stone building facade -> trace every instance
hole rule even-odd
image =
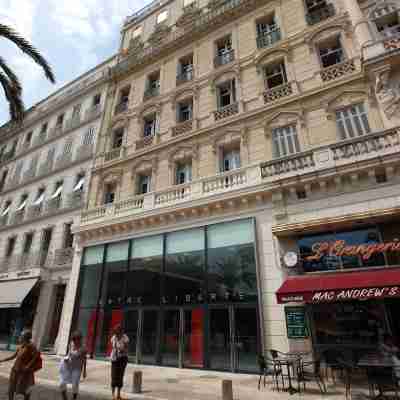
[[[17,126],[9,123],[0,128],[0,270],[0,331],[0,342],[2,347],[11,348],[22,328],[32,328],[35,342],[43,349],[56,350],[60,323],[64,315],[64,296],[67,289],[74,253],[74,242],[73,227],[78,224],[80,212],[86,200],[87,189],[96,141],[104,110],[111,59],[89,71],[28,110],[23,125]]]
[[[77,300],[65,321],[65,332],[76,326],[84,330],[92,356],[107,355],[109,333],[116,324],[123,323],[132,340],[130,356],[136,362],[230,370],[256,370],[256,354],[272,349],[284,351],[324,350],[329,343],[320,343],[319,327],[329,310],[317,311],[304,296],[286,292],[293,281],[298,292],[315,283],[314,279],[331,274],[338,281],[368,267],[396,266],[396,259],[388,255],[389,247],[383,249],[384,259],[364,260],[354,246],[396,239],[396,229],[390,225],[398,216],[399,183],[398,178],[399,127],[398,118],[399,80],[399,1],[339,1],[285,0],[280,2],[253,0],[204,1],[177,0],[153,3],[127,19],[123,27],[120,51],[112,72],[112,80],[91,177],[87,208],[82,214],[68,297]],[[326,234],[319,243],[330,243],[338,237],[353,246],[346,254],[327,249],[316,258],[313,237]],[[331,332],[328,336],[346,342]]]

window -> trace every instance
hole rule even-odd
[[[72,223],[66,223],[64,226],[64,238],[63,243],[64,241],[63,248],[72,248],[73,244],[73,238],[72,227]]]
[[[124,135],[124,131],[123,128],[121,128],[116,130],[115,129],[113,136],[112,148],[115,149],[122,147]]]
[[[161,12],[157,15],[156,23],[159,24],[167,20],[168,16],[168,10],[165,10]]]
[[[43,134],[47,132],[48,123],[47,122],[43,124],[42,124],[40,133]]]
[[[319,52],[321,64],[323,68],[326,68],[339,63],[343,62],[345,58],[342,46],[340,42],[339,35],[324,42],[319,45]]]
[[[31,131],[27,133],[25,137],[25,144],[26,146],[30,146],[32,139],[33,132]]]
[[[178,113],[177,118],[178,122],[183,122],[187,121],[192,120],[192,116],[193,104],[192,99],[181,102],[179,103],[178,104],[177,111]]]
[[[72,117],[73,119],[81,117],[80,116],[81,108],[81,104],[78,104],[73,107]]]
[[[81,173],[83,174],[78,174],[76,178],[76,182],[73,188],[73,192],[82,192],[84,188],[85,178],[85,174]]]
[[[63,181],[60,181],[56,182],[54,191],[52,195],[51,194],[51,199],[60,198],[62,193],[63,187]]]
[[[4,187],[8,174],[8,170],[4,170],[2,174],[2,176],[0,182],[0,191],[2,191]]]
[[[158,71],[148,76],[146,83],[146,86],[145,97],[149,97],[156,96],[159,94],[160,88],[160,72]]]
[[[236,79],[233,79],[229,81],[222,84],[217,87],[218,103],[218,108],[222,108],[230,105],[236,102],[235,80]]]
[[[284,61],[280,61],[282,62],[265,67],[265,81],[266,89],[271,89],[273,88],[281,85],[287,83],[287,77],[285,69]]]
[[[127,104],[129,103],[130,85],[127,86],[121,89],[120,94],[120,103],[124,103]]]
[[[215,66],[224,65],[232,61],[234,57],[233,58],[233,53],[231,36],[230,35],[226,37],[217,41],[216,44],[216,51]]]
[[[93,127],[89,127],[88,131],[84,134],[82,141],[82,145],[86,146],[87,145],[92,145],[94,142],[95,128]]]
[[[115,195],[116,187],[115,183],[110,183],[105,185],[104,203],[106,204],[110,204],[114,202],[115,200]]]
[[[358,104],[343,109],[336,112],[336,120],[338,129],[340,133],[341,139],[347,139],[352,138],[357,136],[361,136],[370,132],[370,129],[366,111],[363,104]]]
[[[43,202],[45,194],[45,190],[44,188],[40,188],[38,191],[35,201],[33,203],[34,206],[41,206]]]
[[[101,101],[101,94],[97,94],[93,97],[92,104],[95,107],[99,105],[100,105]]]
[[[33,232],[32,232],[25,234],[25,239],[23,249],[23,253],[26,254],[30,253],[31,247],[32,247],[33,237]]]
[[[270,46],[276,42],[281,39],[280,30],[275,20],[275,15],[270,15],[256,22],[257,38],[257,44],[258,48],[261,48]]]
[[[43,255],[47,255],[50,245],[52,238],[53,228],[47,228],[43,230],[41,244],[41,249],[43,253]],[[42,260],[45,261],[45,258]]]
[[[21,197],[20,203],[16,210],[17,211],[23,211],[25,208],[27,203],[28,197],[28,195],[27,194],[23,194]]]
[[[140,36],[142,33],[142,26],[138,26],[140,27],[136,27],[133,31],[132,34],[132,38],[136,38]]]
[[[11,205],[11,201],[9,200],[8,199],[5,203],[4,207],[1,213],[2,218],[3,217],[8,215],[10,210]]]
[[[296,128],[294,125],[284,127],[276,128],[272,130],[273,155],[276,158],[287,156],[296,153],[300,151],[300,146]]]
[[[12,254],[14,250],[16,242],[16,237],[10,237],[12,238],[8,238],[7,246],[6,251],[6,257],[10,257]]]
[[[193,79],[193,56],[192,54],[187,56],[180,59],[178,63],[177,79],[178,83],[182,82],[186,82],[189,81]]]
[[[144,137],[154,136],[156,134],[157,128],[157,115],[154,113],[144,118],[144,128],[143,133]]]
[[[306,10],[306,19],[309,25],[312,25],[320,22],[335,15],[335,10],[332,3],[328,3],[327,1],[323,0],[305,0]]]
[[[139,175],[138,184],[138,194],[145,194],[149,192],[150,192],[150,185],[151,177],[148,175]]]
[[[64,113],[57,116],[56,124],[56,127],[61,127],[63,124],[65,115]]]
[[[222,149],[222,159],[221,172],[225,172],[240,168],[241,164],[240,157],[240,148],[234,148],[232,149]]]
[[[188,162],[184,163],[177,163],[176,168],[176,182],[174,182],[178,185],[190,182],[192,179],[192,166],[191,162]]]

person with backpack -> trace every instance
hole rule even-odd
[[[0,361],[1,362],[6,362],[16,359],[10,373],[8,396],[9,400],[14,400],[16,395],[21,394],[24,396],[24,400],[29,400],[34,383],[34,373],[42,368],[42,359],[40,353],[32,342],[32,333],[28,330],[24,330],[21,335],[20,339],[20,343],[13,355]]]
[[[78,331],[72,334],[71,342],[67,356],[61,361],[60,368],[60,388],[63,400],[68,400],[67,391],[67,385],[72,384],[72,391],[73,399],[78,399],[79,387],[81,376],[85,379],[86,377],[87,351],[83,344],[82,334]]]

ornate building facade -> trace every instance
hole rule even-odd
[[[43,349],[57,350],[60,323],[64,315],[64,298],[68,285],[74,253],[74,243],[73,226],[78,224],[80,212],[86,200],[87,188],[98,133],[106,100],[106,88],[109,78],[109,69],[114,60],[108,60],[65,86],[28,110],[23,124],[18,126],[9,123],[0,128],[0,322],[0,345],[4,348],[13,347],[23,327],[32,328],[35,342]]]
[[[92,356],[107,355],[110,330],[121,322],[131,338],[130,357],[136,362],[239,371],[256,371],[256,355],[269,349],[324,352],[332,344],[342,343],[345,348],[375,347],[375,333],[341,338],[339,322],[329,329],[329,316],[339,314],[342,304],[315,305],[305,294],[325,279],[341,283],[343,290],[358,288],[372,270],[377,272],[361,290],[384,285],[380,279],[388,270],[398,277],[395,250],[384,242],[397,243],[394,221],[398,217],[399,181],[399,1],[230,0],[154,2],[125,21],[117,63],[111,70],[112,80],[90,182],[87,208],[82,214],[68,297],[75,300],[75,308],[65,319],[65,331],[78,327],[85,333]],[[361,315],[384,308],[389,321],[392,304],[372,301],[368,295],[365,303],[345,303]],[[381,249],[379,256],[363,258],[367,243]],[[396,326],[385,323],[385,329],[395,331]]]

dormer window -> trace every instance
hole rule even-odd
[[[113,135],[112,148],[115,149],[122,147],[124,135],[124,132],[123,128],[121,128],[116,130],[115,130]]]
[[[234,51],[232,47],[232,42],[231,35],[229,35],[219,40],[215,43],[216,49],[216,56],[214,59],[214,66],[216,67],[227,64],[234,60]]]
[[[177,122],[179,123],[192,120],[193,105],[193,101],[192,99],[188,99],[179,103],[178,102],[177,111]]]
[[[192,54],[182,58],[178,61],[177,82],[177,84],[178,84],[190,81],[193,79],[193,56]]]
[[[168,10],[165,10],[161,12],[157,15],[156,22],[158,24],[160,24],[166,21],[168,17]]]
[[[325,41],[318,45],[318,49],[322,68],[327,68],[340,63],[344,61],[345,57],[343,49],[340,40],[339,35]]]
[[[272,45],[281,39],[281,33],[279,28],[275,20],[274,14],[269,16],[265,17],[258,21],[256,25],[257,33],[257,44],[258,48],[268,47]]]
[[[333,5],[334,4],[329,3],[325,0],[305,0],[306,14],[306,19],[309,25],[314,25],[335,15],[335,11]]]
[[[154,113],[144,117],[144,121],[143,134],[144,137],[150,137],[155,135],[156,134],[157,126],[157,117],[156,113]]]

